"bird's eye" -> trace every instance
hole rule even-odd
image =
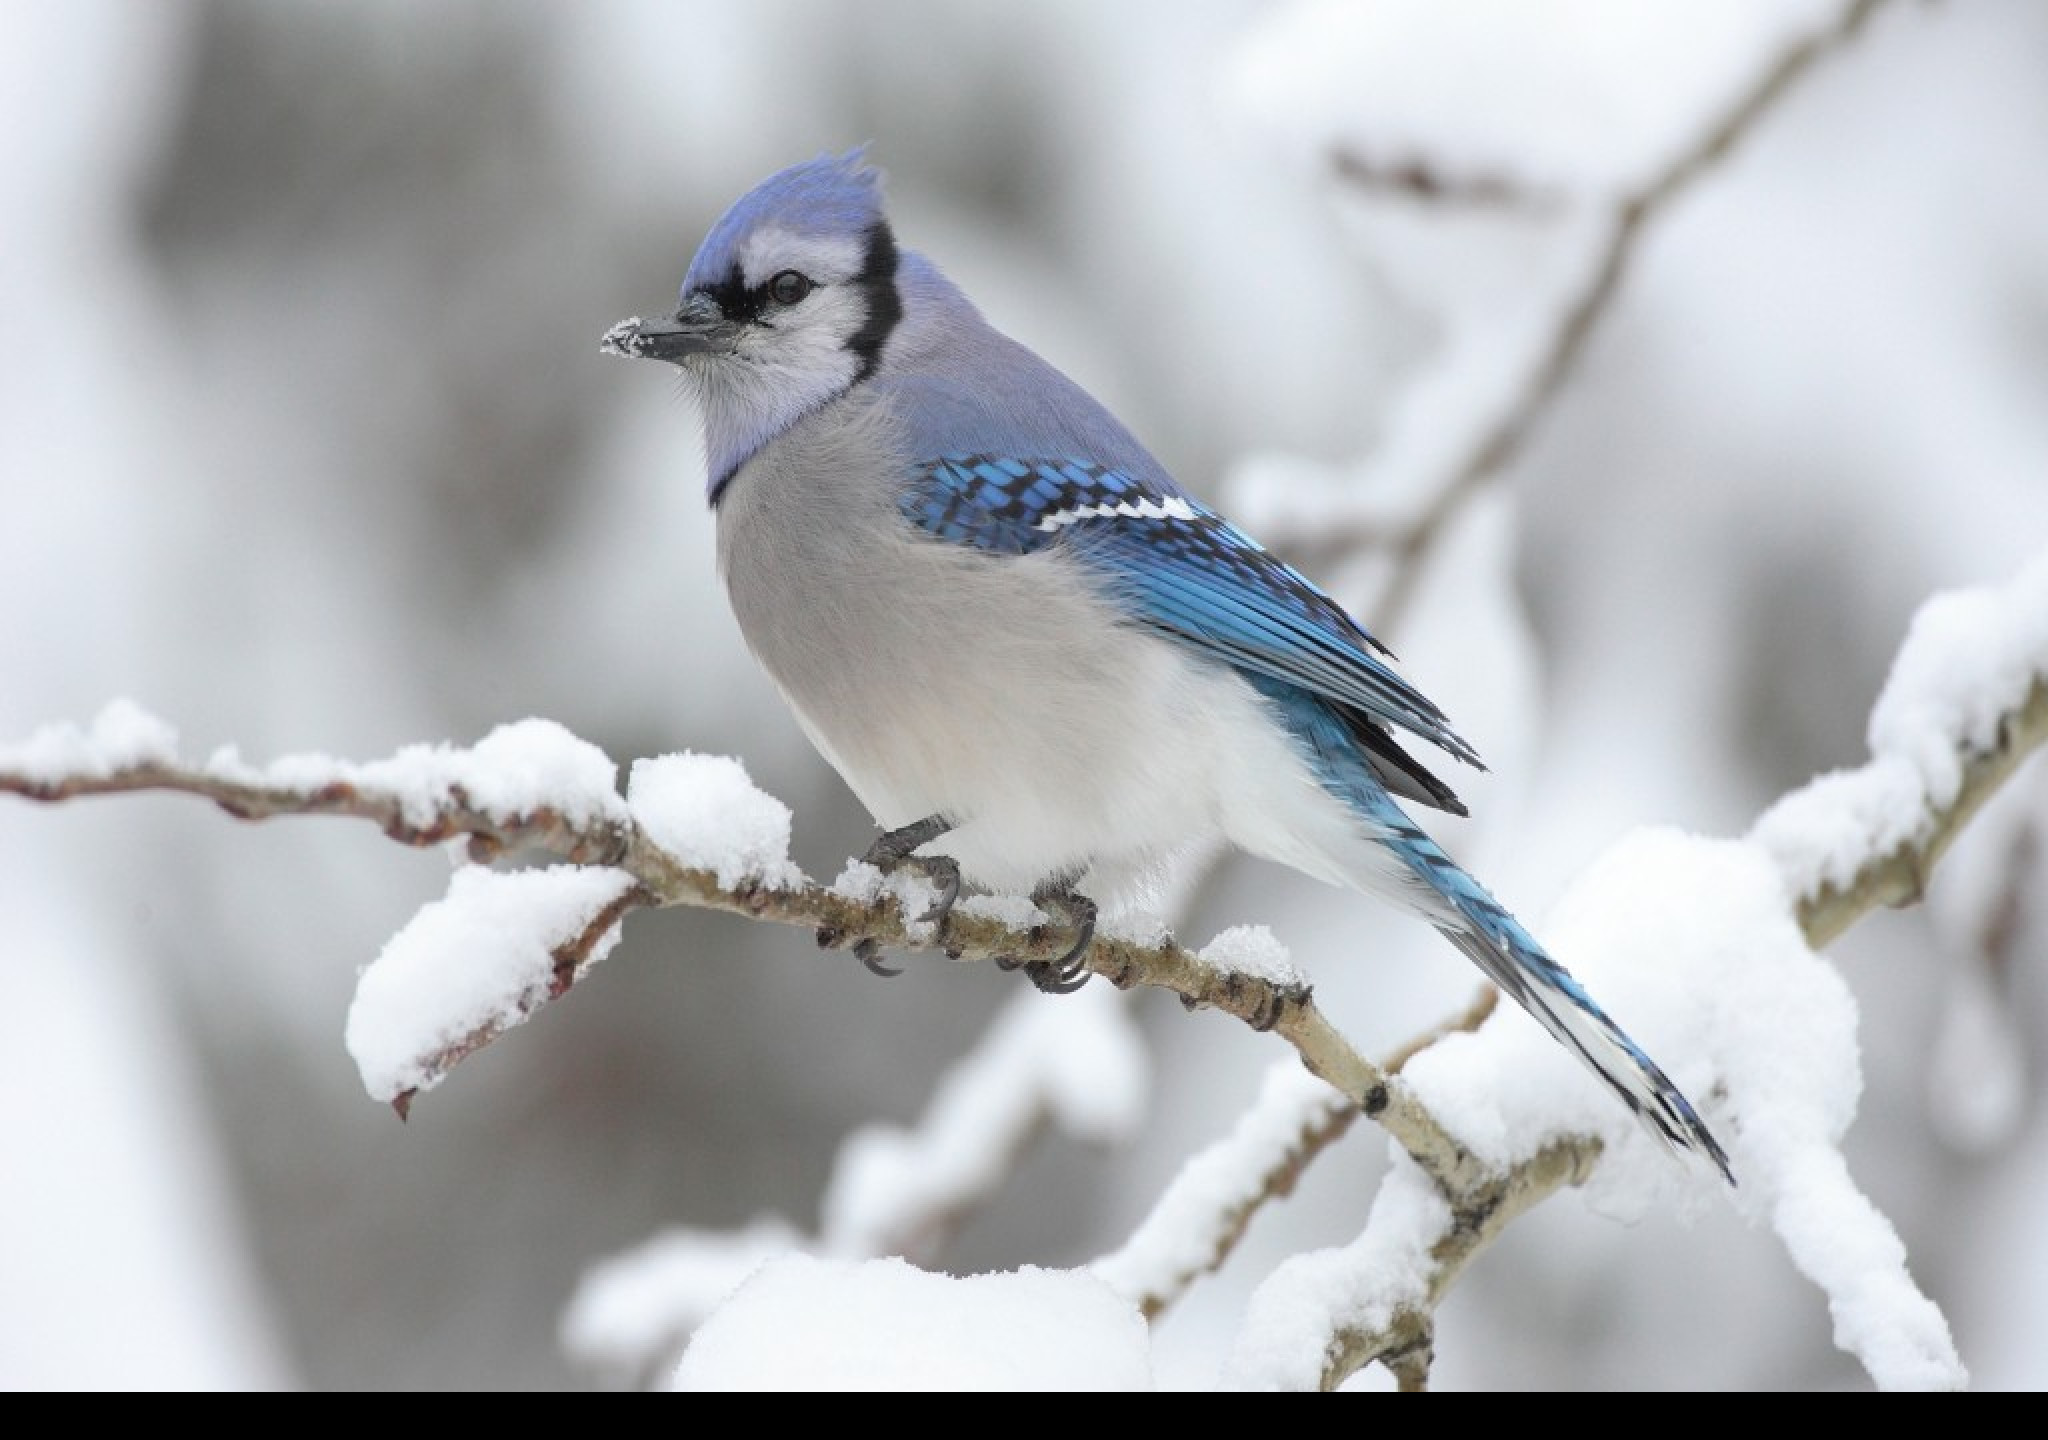
[[[797,304],[811,293],[814,288],[813,282],[806,276],[794,270],[785,270],[773,276],[768,283],[767,294],[777,305],[788,306]]]

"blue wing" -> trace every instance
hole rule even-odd
[[[1018,555],[1067,544],[1108,574],[1133,605],[1135,617],[1255,676],[1295,685],[1369,721],[1381,739],[1388,724],[1410,732],[1477,766],[1478,758],[1437,707],[1379,658],[1386,649],[1320,589],[1220,516],[1188,497],[1118,470],[1078,460],[958,454],[917,466],[899,502],[906,519],[941,539],[996,553]],[[1454,796],[1386,740],[1381,755],[1431,793],[1410,796],[1460,810]]]

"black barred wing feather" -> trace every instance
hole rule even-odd
[[[899,502],[906,519],[943,540],[999,554],[1023,555],[1062,543],[1105,572],[1117,592],[1128,597],[1136,620],[1169,632],[1247,672],[1300,687],[1382,726],[1399,727],[1476,766],[1478,758],[1437,707],[1384,662],[1385,648],[1324,592],[1215,512],[1182,494],[1143,484],[1122,471],[1080,460],[954,455],[919,466]],[[1396,790],[1448,809],[1460,809],[1449,791],[1396,749],[1384,758],[1428,793]]]

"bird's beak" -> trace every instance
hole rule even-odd
[[[725,317],[714,300],[701,294],[692,296],[673,316],[646,322],[637,317],[615,324],[601,339],[600,352],[624,357],[680,362],[692,356],[730,353],[740,328]]]

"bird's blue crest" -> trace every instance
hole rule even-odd
[[[701,284],[715,284],[727,276],[743,239],[766,222],[800,235],[859,237],[883,220],[881,171],[866,162],[864,144],[837,156],[827,154],[774,173],[734,203],[706,236],[690,266],[681,291],[686,297]]]

